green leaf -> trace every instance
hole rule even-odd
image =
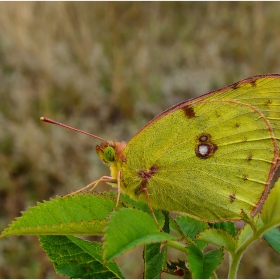
[[[194,279],[207,279],[211,277],[215,270],[222,261],[223,259],[223,251],[222,249],[214,250],[208,252],[204,254],[201,251],[195,244],[191,243],[188,247],[187,249],[188,253],[187,260],[189,267],[190,270]]]
[[[198,233],[208,228],[208,225],[204,222],[196,220],[187,216],[180,216],[176,218],[176,221],[179,225],[185,234],[189,236],[192,239],[194,239],[197,234]]]
[[[185,239],[186,239],[187,242],[191,242],[193,240],[185,234],[177,222],[176,222],[170,215],[169,224],[171,228],[172,229]]]
[[[280,254],[280,232],[278,228],[275,228],[265,234],[264,235],[265,240],[266,240],[273,249],[279,254]]]
[[[236,237],[237,242],[237,246],[238,248],[245,242],[254,235],[254,234],[253,228],[256,229],[258,231],[263,227],[263,223],[261,219],[259,214],[252,218],[252,222],[251,224],[245,224],[245,226],[240,230],[239,231]],[[254,226],[252,229],[252,223],[254,224]]]
[[[34,207],[30,207],[27,211],[22,213],[22,217],[17,218],[8,228],[3,231],[1,237],[12,235],[28,234],[45,235],[71,235],[75,234],[86,235],[101,235],[105,225],[107,216],[115,209],[116,202],[114,198],[101,194],[77,194],[77,195],[65,197],[59,197],[43,203],[39,203]]]
[[[128,207],[130,206],[130,207],[132,206],[137,209],[141,210],[147,213],[151,216],[152,216],[152,214],[148,205],[148,204],[143,202],[134,200],[127,195],[125,194],[121,194],[120,199],[121,197],[121,203],[122,201],[124,205]],[[153,209],[153,210],[158,221],[160,225],[163,225],[164,217],[162,211],[160,210]],[[114,194],[116,195],[115,192]]]
[[[102,246],[100,243],[87,241],[71,236],[40,236],[39,238],[42,247],[52,262],[56,271],[60,274],[68,276],[70,278],[78,278],[87,279],[92,278],[99,279],[120,278],[124,278],[116,263],[113,261],[104,266],[102,262]]]
[[[277,226],[280,222],[280,180],[278,180],[268,196],[264,204],[262,212],[261,218],[265,225],[266,224],[271,224]]]
[[[237,247],[240,247],[246,240],[252,236],[253,232],[252,227],[248,224],[246,224],[239,232],[237,236]]]
[[[171,221],[170,217],[169,212],[164,210],[163,212],[162,210],[163,217],[164,215],[164,220],[163,231],[167,233],[171,232],[170,231],[170,219]]]
[[[235,227],[234,223],[232,222],[226,221],[228,222],[220,222],[212,224],[209,224],[211,228],[220,229],[225,231],[232,235],[234,237],[235,237],[238,231],[237,230]]]
[[[165,266],[167,254],[167,248],[163,246],[159,243],[154,243],[156,244],[146,244],[144,247],[143,257],[144,261],[144,278],[147,279],[157,279],[161,278],[161,272],[162,270]],[[169,233],[170,229],[169,228],[169,214],[166,210],[163,213],[165,217],[165,221],[164,226],[163,228],[164,232]]]
[[[204,222],[196,220],[190,217],[186,216],[180,216],[176,218],[176,222],[180,227],[183,232],[193,240],[195,239],[195,237],[198,233],[203,231],[203,230],[208,228],[208,224]],[[196,245],[201,249],[203,249],[207,244],[208,243],[199,240],[195,240]]]
[[[236,246],[236,242],[234,238],[229,234],[226,232],[219,229],[207,229],[200,233],[199,233],[196,239],[197,240],[199,240],[216,245],[216,246],[223,247],[227,250],[232,253],[235,251]]]
[[[160,279],[161,277],[161,272],[163,264],[163,262],[165,259],[166,247],[162,248],[162,251],[161,249],[161,245],[160,243],[157,243],[153,244],[148,244],[144,246],[144,251],[143,255],[144,261],[144,278],[147,279]]]
[[[123,208],[118,211],[113,212],[109,218],[107,226],[105,230],[104,245],[104,260],[108,261],[117,256],[121,254],[138,246],[146,244],[155,243],[160,243],[171,240],[175,240],[179,238],[163,232],[159,232],[159,230],[153,218],[148,214],[140,210],[125,208]]]

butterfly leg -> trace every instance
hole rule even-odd
[[[98,180],[93,182],[86,186],[85,188],[90,188],[88,187],[94,186],[88,191],[91,192],[95,189],[95,187],[101,182],[110,182],[110,181],[114,182],[116,180],[113,177],[109,176],[103,176]]]
[[[92,182],[86,186],[76,191],[64,196],[65,197],[79,193],[85,190],[90,188],[91,186],[90,192],[94,190],[93,189],[99,184],[97,183],[104,182],[114,181],[116,180],[112,177],[108,176],[104,176],[99,179],[93,182]]]
[[[118,170],[117,179],[118,184],[117,185],[118,189],[118,193],[116,205],[115,210],[118,210],[118,208],[120,197],[121,190],[120,185],[120,180],[121,172],[122,171]]]
[[[147,188],[144,188],[140,190],[140,192],[144,192],[146,195],[148,205],[154,219],[157,225],[161,232],[162,231],[163,231],[159,223],[158,222],[153,209],[151,205],[151,204],[148,191]]]

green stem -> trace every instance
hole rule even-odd
[[[212,273],[211,279],[218,279],[218,277],[216,273],[217,272],[213,272],[213,275]]]
[[[241,253],[237,254],[229,254],[230,262],[230,267],[228,277],[228,279],[234,279],[236,278],[239,265],[241,258],[243,254],[243,252],[242,251],[238,251]]]
[[[266,225],[257,230],[259,231],[252,232],[254,233],[242,244],[240,246],[235,252],[230,254],[230,262],[229,266],[230,266],[228,277],[230,279],[235,279],[237,275],[237,271],[239,266],[240,261],[245,251],[254,241],[258,239],[266,232],[275,226]]]
[[[187,253],[187,250],[186,245],[183,244],[175,241],[169,241],[165,244],[168,246],[183,252],[186,253]]]

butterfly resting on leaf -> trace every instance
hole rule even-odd
[[[134,200],[149,203],[151,208],[182,213],[200,220],[211,222],[227,220],[240,220],[242,211],[253,216],[256,212],[259,205],[267,195],[269,188],[269,184],[278,165],[279,161],[280,121],[280,74],[270,74],[252,77],[193,99],[178,104],[165,111],[156,117],[145,126],[126,144],[125,142],[107,141],[99,137],[92,135],[45,118],[40,118],[44,121],[54,123],[92,136],[102,141],[96,148],[97,154],[105,164],[109,165],[111,172],[111,176],[104,176],[80,190],[94,188],[99,182],[104,181],[118,188],[118,201],[121,191],[127,194]]]

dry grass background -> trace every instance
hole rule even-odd
[[[0,2],[0,206],[0,231],[24,210],[40,201],[65,194],[109,173],[96,156],[94,148],[96,141],[80,134],[39,122],[39,117],[43,115],[98,135],[106,139],[128,140],[148,121],[163,110],[176,103],[256,74],[280,72],[280,16],[280,3],[247,2],[217,3],[188,2],[184,3],[164,2],[122,3],[104,2],[24,2]],[[0,278],[53,278],[57,277],[50,263],[41,249],[36,237],[11,237],[0,240]],[[248,250],[243,260],[239,277],[250,278],[278,278],[280,274],[280,257],[262,241]],[[139,262],[130,262],[134,252],[119,260],[126,268],[125,274],[130,277],[141,277]],[[220,267],[218,275],[226,277],[226,267]]]

